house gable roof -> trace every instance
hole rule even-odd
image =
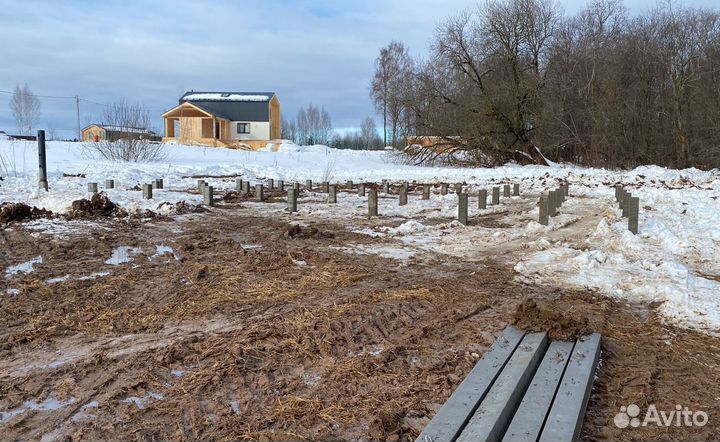
[[[218,117],[233,121],[243,121],[262,122],[269,121],[270,117],[269,103],[275,95],[273,92],[201,92],[191,91],[184,94],[180,99],[180,104],[187,102],[192,104],[206,112]]]
[[[84,131],[92,127],[97,127],[106,131],[107,132],[130,133],[139,133],[151,135],[156,135],[153,131],[146,128],[134,127],[129,126],[109,125],[92,123],[81,130]]]

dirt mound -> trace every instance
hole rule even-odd
[[[395,441],[399,439],[399,434],[401,430],[401,425],[400,425],[402,417],[399,413],[386,411],[382,411],[373,418],[369,426],[368,436],[371,440],[386,441]]]
[[[114,203],[103,193],[96,193],[90,200],[82,199],[73,201],[70,212],[68,215],[68,219],[81,218],[88,218],[102,216],[112,216],[122,214],[122,209]]]
[[[158,206],[158,210],[160,211],[164,210],[177,215],[191,213],[203,213],[209,211],[201,205],[196,205],[188,203],[183,200],[174,204],[169,202],[163,202]]]
[[[176,203],[175,208],[177,214],[194,213],[200,213],[209,212],[206,208],[201,205],[196,205],[187,203],[183,200]]]
[[[550,339],[569,340],[591,333],[588,324],[588,318],[583,316],[578,316],[578,312],[565,312],[554,309],[546,305],[538,305],[535,300],[528,298],[519,304],[513,317],[513,324],[522,329],[534,331],[547,331]]]
[[[223,201],[231,203],[233,202],[244,201],[250,199],[255,199],[254,191],[250,194],[246,194],[241,192],[235,191],[227,191],[223,196]]]
[[[311,227],[303,229],[298,225],[293,225],[288,228],[287,233],[287,237],[291,239],[300,238],[302,239],[307,238],[333,238],[336,236],[334,234],[326,232],[322,232],[315,227]]]
[[[5,223],[30,219],[34,219],[48,217],[52,217],[52,212],[48,210],[42,209],[35,207],[31,207],[23,203],[7,203],[0,206],[0,223]]]

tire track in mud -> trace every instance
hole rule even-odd
[[[428,277],[425,267],[400,268],[392,260],[368,256],[340,255],[326,251],[327,244],[373,241],[365,237],[330,228],[333,234],[292,241],[283,238],[286,224],[263,221],[263,227],[252,227],[258,219],[237,220],[237,226],[263,248],[247,253],[235,242],[222,239],[217,226],[227,227],[226,219],[204,220],[172,238],[175,249],[185,256],[184,262],[168,262],[142,270],[147,256],[137,256],[135,260],[102,281],[58,283],[46,294],[37,283],[58,269],[43,268],[19,281],[27,297],[2,306],[20,320],[14,326],[27,337],[6,348],[0,375],[4,380],[2,408],[13,410],[29,399],[41,400],[52,395],[64,400],[74,398],[73,405],[54,412],[24,413],[8,428],[0,427],[0,436],[37,438],[57,429],[78,436],[124,435],[133,440],[136,429],[157,425],[158,436],[173,437],[170,427],[188,429],[182,435],[216,435],[219,427],[234,437],[263,432],[278,425],[306,425],[295,431],[341,436],[350,431],[362,438],[378,407],[389,410],[399,406],[382,382],[396,382],[417,364],[406,348],[411,345],[424,370],[447,372],[447,363],[468,369],[472,360],[458,359],[444,342],[450,328],[470,319],[467,314],[478,298],[461,289],[462,304],[447,298],[459,296],[446,290],[456,282],[458,267],[452,263],[438,266],[438,276]],[[116,283],[122,284],[128,313],[137,316],[129,322],[116,322],[114,328],[95,328],[71,322],[61,331],[49,329],[27,334],[26,314],[18,314],[30,304],[33,312],[51,320],[59,307],[45,300],[70,296],[71,302],[61,308],[63,316],[90,305],[101,318],[118,307],[117,301],[94,291],[104,291]],[[119,244],[147,247],[143,244],[170,241],[169,231],[158,235],[152,224],[141,230],[117,227],[112,234],[71,240],[67,248],[110,249]],[[220,394],[226,396],[229,384],[234,392],[246,390],[252,394],[234,399],[251,414],[236,426],[223,427],[220,417],[238,419],[226,402],[220,409],[214,401]],[[179,271],[200,288],[189,293],[177,292],[173,284],[156,284]],[[288,374],[307,367],[325,367],[326,375],[314,386]],[[120,402],[131,395],[142,397],[157,391],[165,396],[142,410]],[[97,397],[101,403],[90,428],[72,418]],[[214,304],[214,297],[200,294],[228,286],[248,294]],[[287,255],[300,251],[317,274],[309,278]],[[285,407],[294,401],[318,408],[307,420],[297,417],[298,409]],[[208,319],[217,316],[226,320],[236,315],[225,329],[209,330]],[[153,312],[158,323],[146,331],[134,324]],[[456,330],[459,343],[476,340],[477,331]],[[171,310],[188,305],[201,316],[188,322],[184,313]],[[193,371],[176,380],[167,374],[172,365]],[[47,251],[49,264],[64,254],[61,246]],[[180,421],[175,421],[173,410],[191,403]],[[357,403],[350,399],[362,383],[365,399]],[[32,365],[33,361],[41,369],[18,374],[18,367]],[[327,434],[326,420],[345,423]],[[65,363],[57,364],[57,348],[69,356]],[[83,263],[92,270],[103,268],[100,260]],[[20,241],[30,247],[37,240],[24,236]],[[108,385],[101,373],[110,373],[115,380]],[[152,296],[139,287],[153,287],[158,293]],[[61,270],[78,273],[68,261]],[[269,408],[274,419],[259,419]],[[423,366],[427,352],[435,362]],[[257,395],[269,397],[257,406]],[[407,392],[398,396],[416,402]],[[397,367],[384,367],[402,358]],[[201,279],[192,269],[207,273]],[[227,349],[241,349],[239,357]],[[438,382],[437,373],[426,382]],[[308,326],[307,315],[316,319]],[[498,320],[491,329],[503,327]],[[167,303],[175,296],[181,302]]]
[[[72,405],[53,411],[23,413],[0,426],[0,438],[39,439],[43,434],[89,439],[244,439],[267,440],[309,439],[412,440],[513,317],[517,304],[530,297],[543,309],[559,312],[604,335],[603,360],[582,435],[585,440],[630,440],[634,434],[607,429],[621,401],[693,400],[702,405],[719,396],[718,355],[701,349],[715,342],[707,336],[661,326],[652,309],[624,304],[585,292],[514,283],[514,271],[500,252],[479,262],[423,250],[429,259],[402,265],[396,260],[367,255],[340,253],[332,248],[350,243],[374,245],[389,241],[347,232],[344,225],[317,221],[302,235],[289,240],[286,221],[240,215],[242,208],[185,217],[181,223],[161,219],[133,227],[117,224],[110,233],[70,239],[67,245],[48,247],[48,262],[63,264],[42,269],[17,281],[24,297],[3,304],[3,343],[13,334],[26,336],[3,350],[0,368],[0,410],[14,410],[28,400],[76,398]],[[120,244],[148,248],[159,242],[170,244],[183,259],[152,262],[143,254],[102,280],[60,283],[46,292],[41,283],[55,271],[78,274],[74,260],[61,259],[82,249],[109,251]],[[56,350],[77,350],[89,346],[83,357],[61,365],[16,375],[17,368],[36,359],[46,365]],[[713,375],[688,379],[691,395],[671,376],[693,370],[701,360]],[[39,239],[16,231],[14,241],[29,251]],[[104,268],[101,252],[95,260],[82,261],[88,272]],[[524,325],[547,329],[551,324],[530,317]],[[649,440],[664,440],[665,432],[642,433]],[[692,433],[699,439],[709,439],[715,429]],[[57,318],[76,318],[60,328],[56,327]],[[79,320],[87,307],[94,309],[92,318]],[[83,408],[95,400],[99,406],[89,411]],[[669,337],[681,346],[664,344]],[[260,247],[247,250],[248,242]]]

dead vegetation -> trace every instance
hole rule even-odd
[[[651,308],[623,304],[590,294],[515,284],[513,268],[489,260],[471,269],[483,275],[468,278],[468,264],[461,259],[444,256],[431,267],[418,264],[402,266],[390,258],[340,253],[333,248],[351,243],[366,244],[382,240],[349,232],[328,222],[299,227],[269,218],[256,218],[215,211],[177,221],[159,218],[143,223],[94,219],[102,228],[63,241],[33,237],[19,228],[5,232],[5,248],[12,242],[15,255],[24,259],[42,253],[46,261],[32,273],[0,281],[0,290],[18,289],[0,302],[0,411],[16,410],[28,401],[74,401],[52,412],[22,412],[0,425],[1,439],[39,439],[48,434],[67,439],[186,440],[413,440],[509,321],[531,329],[550,329],[554,338],[596,331],[603,334],[603,361],[582,436],[588,440],[629,440],[633,435],[608,427],[620,404],[674,401],[708,411],[717,414],[714,397],[720,396],[719,356],[709,336],[663,326]],[[130,262],[112,267],[104,262],[120,244],[140,249]],[[643,440],[682,439],[682,429],[645,429]],[[717,439],[716,427],[708,426],[688,434],[699,440]],[[158,243],[172,246],[173,252],[156,253]],[[81,277],[104,271],[111,273],[86,280]],[[46,280],[64,275],[69,278],[50,284]],[[702,376],[696,369],[699,363],[708,370]],[[682,373],[680,384],[672,378]]]

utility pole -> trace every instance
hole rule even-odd
[[[82,141],[82,136],[80,124],[80,108],[79,104],[80,100],[79,101],[79,96],[75,95],[76,103],[76,107],[77,125],[78,141]]]
[[[47,173],[46,156],[45,130],[38,130],[37,135],[38,148],[39,170],[38,187],[41,189],[48,190]]]

